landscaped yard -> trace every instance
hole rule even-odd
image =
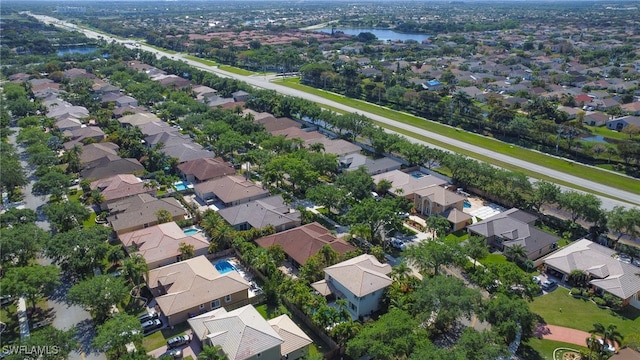
[[[604,325],[613,324],[617,325],[617,329],[624,336],[631,333],[638,332],[640,328],[640,310],[629,307],[620,313],[605,309],[600,309],[593,303],[587,300],[579,299],[574,298],[568,294],[568,290],[559,286],[558,288],[548,294],[536,297],[530,305],[531,310],[540,315],[546,323],[553,325],[563,326],[580,330],[587,331],[591,330],[596,322]]]
[[[464,230],[461,230],[454,232],[447,235],[446,238],[448,240],[453,240],[458,243],[460,243],[466,240],[469,236],[468,232]]]
[[[365,111],[397,120],[410,125],[421,128],[491,150],[518,158],[569,174],[599,182],[635,193],[640,193],[640,182],[623,176],[606,172],[562,159],[558,159],[486,137],[422,119],[415,116],[340,95],[324,91],[300,84],[298,79],[283,79],[280,83],[289,87],[317,95]],[[549,180],[576,188],[575,184],[568,183],[546,177],[534,172],[466,151],[446,143],[437,141],[396,127],[383,124],[385,128],[426,141],[432,144],[439,146],[512,170],[516,170],[541,179]]]
[[[488,256],[483,259],[478,260],[481,264],[487,266],[490,264],[501,264],[506,263],[508,262],[506,258],[506,257],[501,254],[489,254]]]
[[[579,351],[587,348],[571,344],[549,340],[544,340],[536,338],[531,338],[528,342],[521,344],[518,353],[524,360],[553,360],[553,353],[556,348],[568,348],[577,350]],[[560,355],[565,352],[563,351],[558,353]],[[557,358],[562,360],[562,357]]]
[[[142,343],[145,349],[149,351],[157,349],[166,344],[167,340],[173,337],[184,334],[189,328],[189,324],[185,321],[184,323],[177,325],[172,329],[168,327],[160,331],[157,331],[154,333],[143,338],[143,343]]]

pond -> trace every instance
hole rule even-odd
[[[98,50],[96,47],[71,47],[69,48],[59,49],[57,53],[57,56],[61,56],[73,54],[81,54],[83,55],[90,54]]]
[[[359,28],[334,28],[334,31],[339,31],[343,32],[348,35],[352,35],[356,36],[363,32],[368,32],[374,34],[378,39],[382,41],[393,40],[402,40],[400,41],[414,40],[420,43],[425,40],[433,36],[432,35],[409,33],[402,33],[387,29]],[[318,30],[318,31],[331,34],[331,28],[323,28]]]
[[[593,142],[605,143],[607,142],[603,136],[601,135],[596,135],[594,136],[593,136],[581,138],[582,141]]]

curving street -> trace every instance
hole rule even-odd
[[[516,158],[489,150],[409,125],[381,116],[364,111],[312,94],[287,87],[271,81],[274,76],[246,76],[225,71],[213,66],[208,66],[198,62],[184,58],[181,54],[170,54],[131,40],[122,40],[113,38],[69,23],[65,23],[52,17],[30,14],[40,21],[84,33],[88,38],[101,38],[109,42],[114,41],[122,43],[131,48],[137,48],[154,53],[159,57],[163,56],[184,62],[201,69],[215,73],[221,76],[233,78],[246,82],[252,86],[276,91],[284,95],[299,97],[321,104],[326,105],[349,112],[360,113],[378,122],[400,128],[425,137],[444,142],[477,154],[485,156],[542,174],[551,178],[566,182],[604,194],[609,194],[613,197],[627,200],[625,202],[601,196],[603,209],[610,209],[618,205],[629,207],[640,205],[640,195],[635,194],[609,186],[551,169]],[[409,138],[415,142],[432,145],[413,138]]]

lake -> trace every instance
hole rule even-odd
[[[361,28],[334,28],[334,31],[341,31],[345,33],[345,34],[357,36],[360,33],[365,32],[369,32],[375,35],[378,39],[383,41],[392,40],[402,40],[400,41],[414,40],[420,43],[424,40],[432,37],[431,35],[421,34],[401,33],[391,30],[383,29]],[[318,31],[331,34],[331,28],[323,28],[318,30]]]
[[[95,47],[70,47],[72,48],[59,49],[57,53],[57,56],[61,56],[73,54],[89,54],[94,52],[98,49]]]

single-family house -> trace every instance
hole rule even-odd
[[[118,158],[112,159],[108,157],[102,157],[103,158],[84,164],[80,174],[82,178],[94,180],[106,178],[121,174],[130,174],[141,175],[145,170],[144,166],[135,158]]]
[[[139,254],[144,258],[149,269],[151,270],[172,264],[181,261],[181,256],[180,247],[183,243],[187,245],[193,246],[195,256],[203,256],[208,253],[209,243],[201,232],[191,235],[186,235],[182,229],[174,222],[169,222],[125,233],[119,234],[119,238],[128,254],[130,255]]]
[[[146,146],[150,148],[157,145],[162,144],[162,148],[168,148],[176,145],[185,144],[192,144],[193,142],[190,136],[182,134],[178,132],[174,131],[168,131],[159,133],[145,137],[144,141]]]
[[[158,212],[163,209],[170,214],[173,221],[183,220],[187,217],[188,213],[179,201],[173,197],[169,197],[158,199],[148,194],[140,194],[113,203],[110,207],[110,215],[107,219],[116,233],[120,234],[146,228],[158,224]]]
[[[267,321],[260,314],[251,304],[243,307],[228,312],[223,308],[217,309],[195,317],[188,320],[194,339],[200,342],[201,346],[219,346],[229,360],[279,360],[283,359],[294,360],[307,356],[309,345],[313,342],[286,314]]]
[[[122,95],[115,99],[115,104],[116,102],[117,107],[123,107],[127,106],[136,107],[138,106],[138,101],[134,98],[130,96],[126,95]]]
[[[602,112],[598,111],[590,111],[585,114],[584,122],[586,125],[595,126],[604,126],[609,119],[608,115]]]
[[[187,143],[180,143],[169,146],[165,146],[161,149],[164,154],[171,158],[176,158],[180,164],[181,163],[197,159],[206,158],[212,158],[216,155],[213,152],[203,149],[201,145],[197,144],[192,141]]]
[[[340,254],[343,255],[348,252],[357,250],[354,246],[334,236],[329,230],[316,222],[305,225],[267,236],[255,240],[256,244],[264,248],[268,248],[275,245],[279,245],[284,251],[292,265],[297,267],[305,264],[309,257],[317,254],[323,246],[327,245]]]
[[[512,208],[504,212],[500,213],[468,226],[467,229],[470,235],[476,235],[484,237],[487,241],[488,245],[501,251],[506,251],[507,248],[519,245],[524,247],[527,252],[527,259],[534,260],[539,258],[549,253],[557,248],[557,242],[561,239],[557,236],[537,229],[534,224],[538,217],[516,208]]]
[[[638,268],[632,265],[623,262],[615,257],[616,251],[586,239],[582,239],[572,243],[543,259],[544,264],[548,273],[562,277],[562,281],[567,281],[571,273],[577,269],[588,274],[590,285],[600,294],[609,293],[621,299],[624,305],[630,305],[640,310],[640,277],[637,276]]]
[[[173,127],[165,122],[162,121],[158,122],[151,122],[143,124],[138,126],[143,135],[152,136],[161,133],[169,132],[178,133],[179,131],[178,129]]]
[[[327,137],[321,133],[317,131],[310,131],[302,129],[298,126],[292,127],[281,130],[277,130],[269,132],[274,136],[278,136],[282,135],[288,139],[292,139],[297,138],[302,140],[305,142],[311,140],[322,139]]]
[[[269,116],[257,118],[256,117],[254,121],[264,126],[265,130],[270,133],[283,130],[290,128],[301,128],[301,124],[289,118],[285,117],[276,118],[269,114]]]
[[[122,174],[94,181],[90,185],[91,190],[99,190],[105,200],[100,205],[102,210],[106,210],[109,209],[110,205],[122,199],[140,194],[147,193],[155,196],[155,188],[147,186],[147,184],[137,177],[130,174]]]
[[[231,94],[235,102],[246,101],[248,100],[250,95],[248,92],[241,90],[234,92]]]
[[[159,309],[167,317],[169,326],[174,326],[181,323],[194,316],[223,307],[232,307],[245,302],[248,298],[249,283],[236,271],[231,271],[221,274],[211,262],[204,256],[199,256],[151,270],[147,276],[147,282],[150,292],[154,296]]]
[[[201,199],[205,201],[215,200],[216,199],[220,200],[225,207],[237,205],[264,198],[269,196],[269,191],[251,181],[246,179],[242,176],[236,175],[230,175],[221,177],[197,184],[194,187],[195,194]]]
[[[85,164],[90,163],[104,157],[107,157],[112,160],[118,159],[120,158],[117,153],[119,149],[119,145],[109,142],[103,143],[94,143],[82,146],[82,151],[80,155],[80,163],[84,165]]]
[[[147,123],[154,122],[159,122],[162,120],[155,115],[155,114],[144,112],[138,113],[124,116],[118,119],[121,124],[125,126],[139,126]]]
[[[640,127],[640,117],[628,115],[622,117],[609,120],[606,124],[607,128],[613,130],[620,131],[627,126],[633,124]]]
[[[64,143],[64,148],[68,150],[72,148],[76,145],[82,146],[86,141],[95,142],[99,142],[105,139],[106,135],[102,129],[96,126],[85,126],[65,132],[64,135],[69,137],[71,139]]]
[[[360,153],[356,153],[354,154],[344,155],[339,159],[340,165],[340,169],[343,171],[354,171],[361,167],[365,168],[368,174],[373,175],[400,169],[403,163],[388,157],[385,157],[374,159]]]
[[[406,173],[399,170],[396,170],[384,173],[373,176],[374,183],[377,184],[382,180],[386,180],[390,181],[392,185],[389,193],[395,196],[406,196],[410,201],[414,201],[414,194],[417,190],[434,185],[440,186],[445,185],[447,181],[435,176],[426,174],[419,172],[415,172],[411,174]]]
[[[358,153],[362,150],[361,147],[348,141],[341,139],[330,139],[324,136],[323,137],[315,138],[305,141],[305,146],[309,147],[314,144],[321,143],[323,146],[325,153],[330,154],[334,154],[339,157]]]
[[[69,116],[59,116],[55,123],[55,127],[59,130],[63,132],[68,131],[72,131],[80,129],[82,126],[82,122],[76,118],[69,115]]]
[[[235,175],[235,169],[230,163],[225,161],[221,158],[201,158],[181,163],[177,167],[184,179],[193,183],[198,183],[217,178],[228,175]]]
[[[219,210],[218,212],[236,231],[247,230],[252,228],[261,229],[267,226],[273,226],[276,232],[284,231],[301,225],[301,216],[300,212],[285,204],[281,195],[276,195]]]
[[[448,219],[452,225],[452,229],[455,231],[462,229],[471,223],[471,216],[463,212],[465,198],[463,196],[437,185],[432,185],[415,191],[413,201],[415,209],[421,214],[426,216],[439,215]]]
[[[637,102],[633,102],[621,105],[621,109],[626,113],[627,113],[631,115],[639,116],[640,114],[640,101],[635,101]]]
[[[348,301],[348,308],[354,319],[360,319],[365,316],[369,316],[380,309],[380,302],[383,297],[385,290],[393,281],[389,276],[392,270],[391,265],[380,263],[373,255],[364,254],[328,267],[324,269],[325,279],[310,285],[323,296],[333,296],[337,299],[343,299]]]

